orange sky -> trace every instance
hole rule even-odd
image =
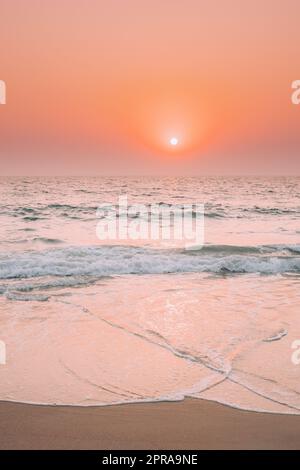
[[[2,173],[17,172],[21,173],[76,172],[91,173],[174,172],[248,173],[258,172],[300,173],[300,107],[291,104],[291,82],[300,78],[300,4],[298,0],[217,0],[150,0],[0,0],[0,79],[5,80],[7,88],[7,104],[0,107],[0,153]],[[169,140],[174,135],[180,140],[175,149],[170,146]]]

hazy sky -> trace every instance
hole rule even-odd
[[[7,88],[7,104],[0,107],[0,153],[2,173],[94,173],[172,172],[213,173],[300,173],[300,107],[291,103],[291,83],[300,77],[300,0],[163,0],[0,0],[0,79],[5,80]],[[169,144],[172,137],[179,139],[176,147]]]

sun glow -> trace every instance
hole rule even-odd
[[[172,137],[169,142],[171,142],[169,143],[173,146],[176,146],[178,143],[179,142],[177,137]]]
[[[199,95],[199,93],[190,87],[187,92],[187,87],[179,83],[173,89],[159,82],[156,86],[162,89],[159,93],[151,89],[142,89],[138,95],[138,106],[136,108],[132,107],[132,116],[130,120],[133,130],[136,134],[136,139],[140,140],[145,148],[149,149],[151,153],[148,157],[153,157],[161,162],[168,158],[177,159],[186,159],[191,158],[203,150],[208,133],[210,117],[210,113],[204,97]],[[130,103],[126,104],[123,108],[130,107]],[[130,98],[133,102],[137,97],[135,96]],[[185,88],[184,92],[180,88]]]

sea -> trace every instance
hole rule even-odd
[[[237,408],[262,412],[300,414],[300,177],[148,177],[0,177],[0,355],[0,400],[51,405],[100,406],[128,403],[183,400],[189,398],[214,401]],[[135,224],[157,216],[157,207],[164,208],[158,218],[163,223],[167,207],[182,209],[191,204],[190,219],[196,219],[198,207],[202,207],[203,243],[187,247],[184,239],[126,237],[99,237],[99,223],[123,218],[119,205],[120,197],[126,197],[129,205],[142,207],[130,217]]]

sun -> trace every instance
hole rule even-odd
[[[169,142],[172,146],[176,146],[177,145],[179,141],[177,137],[172,137],[169,141]]]

